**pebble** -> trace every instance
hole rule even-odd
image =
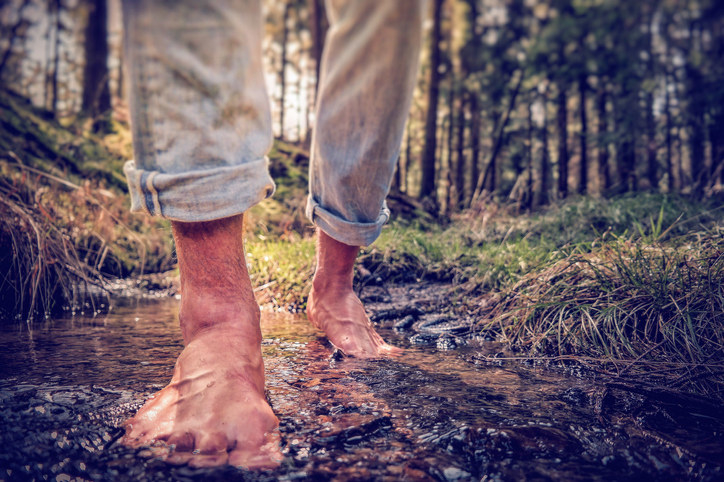
[[[463,479],[466,479],[470,477],[470,473],[456,467],[448,467],[443,470],[444,477],[448,481],[455,481]]]

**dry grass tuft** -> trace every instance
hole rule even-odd
[[[676,247],[617,239],[600,243],[588,252],[575,253],[528,274],[502,293],[500,301],[485,311],[479,330],[533,355],[591,357],[607,362],[615,361],[620,366],[643,368],[651,375],[661,374],[666,385],[690,389],[724,398],[724,240],[722,228],[690,237]]]
[[[143,218],[129,216],[125,199],[98,183],[85,182],[82,186],[17,162],[0,161],[0,316],[20,319],[53,313],[68,309],[75,310],[86,307],[96,312],[94,296],[106,293],[109,278],[139,274],[144,268],[150,270],[168,269],[173,265],[165,232],[150,233],[142,238],[136,231],[138,222],[146,222]]]

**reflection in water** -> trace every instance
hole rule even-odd
[[[131,450],[118,445],[119,424],[171,378],[174,361],[182,347],[176,316],[176,301],[128,303],[101,317],[60,319],[28,326],[4,323],[0,333],[0,415],[4,430],[0,436],[0,480],[67,476],[96,479],[136,478],[161,479],[195,477],[206,479],[291,479],[301,477],[351,479],[401,478],[442,480],[519,479],[572,479],[687,478],[715,479],[721,477],[722,419],[704,419],[653,406],[646,400],[602,389],[599,381],[526,366],[477,364],[473,348],[444,353],[412,346],[398,359],[369,361],[335,358],[323,337],[299,315],[261,311],[268,396],[280,420],[286,461],[274,472],[248,474],[233,468],[199,469],[169,466],[150,457],[148,450]],[[399,345],[406,341],[388,331],[383,335]]]

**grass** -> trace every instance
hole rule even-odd
[[[261,303],[269,303],[282,307],[295,310],[304,306],[309,289],[309,281],[312,277],[314,268],[314,242],[312,238],[280,239],[267,239],[265,235],[247,236],[246,243],[246,252],[247,264],[252,282],[255,287],[257,300]]]
[[[607,362],[626,361],[627,369],[645,367],[649,376],[663,369],[661,383],[724,398],[724,259],[722,231],[718,228],[687,239],[677,247],[618,238],[602,242],[587,252],[575,252],[540,269],[530,272],[504,291],[494,307],[477,310],[479,332],[516,348],[529,356],[585,356]]]

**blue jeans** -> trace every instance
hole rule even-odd
[[[262,66],[262,40],[264,28],[259,0],[124,0],[124,43],[135,159],[124,166],[132,201],[131,209],[186,222],[208,221],[240,214],[275,192],[266,156],[272,142],[271,115]],[[311,154],[309,193],[306,212],[312,222],[336,240],[350,245],[365,246],[375,241],[389,216],[385,202],[394,170],[417,73],[425,0],[326,0],[330,24],[321,66]]]

